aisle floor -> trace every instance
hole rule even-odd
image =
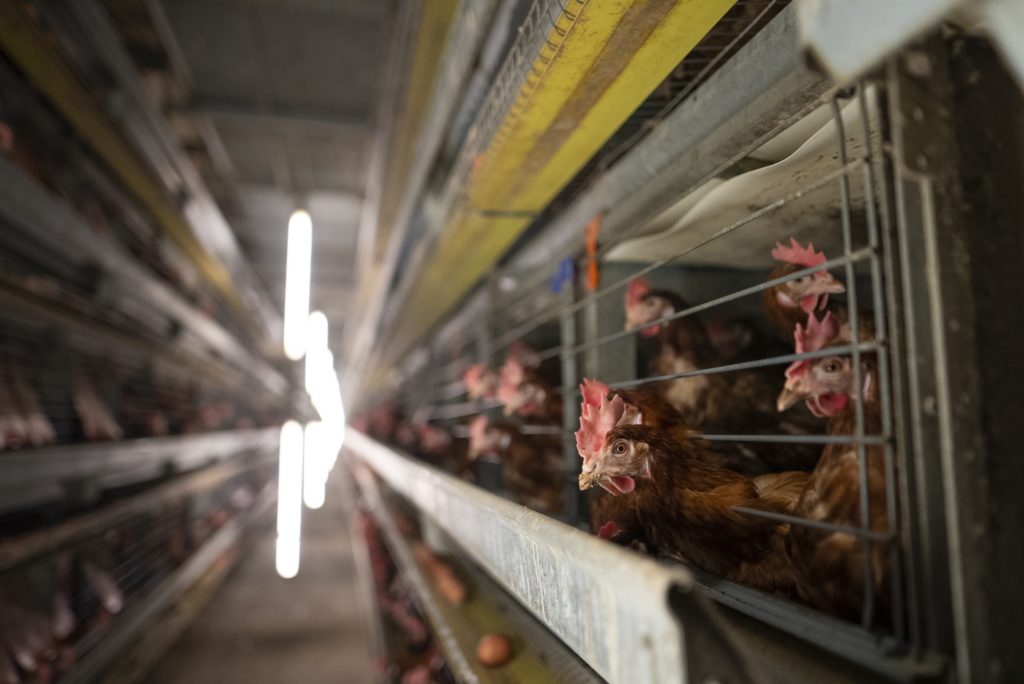
[[[301,567],[299,575],[290,581],[279,578],[274,569],[274,526],[267,526],[197,619],[145,679],[154,684],[277,684],[281,682],[326,683],[357,683],[374,681],[369,644],[361,618],[348,526],[335,489],[335,498],[318,511],[304,511]]]

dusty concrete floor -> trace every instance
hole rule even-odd
[[[336,492],[329,489],[328,503],[318,511],[304,511],[301,568],[298,576],[289,581],[275,575],[273,528],[262,534],[197,619],[145,680],[154,684],[277,684],[283,682],[347,684],[373,681],[369,643],[361,619],[348,528]]]

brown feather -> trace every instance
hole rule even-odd
[[[497,424],[488,428],[502,433],[506,438],[508,445],[497,454],[502,464],[502,483],[520,504],[551,513],[559,513],[563,509],[565,493],[567,488],[561,439],[550,435],[524,435],[514,426]]]
[[[754,477],[753,482],[757,491],[759,498],[770,503],[778,509],[787,513],[792,513],[801,497],[808,483],[809,473],[798,471],[788,471],[786,472],[768,474]]]
[[[762,296],[762,307],[765,315],[786,342],[792,344],[795,325],[806,321],[808,315],[798,306],[784,306],[778,299],[780,285],[764,290]],[[790,275],[804,267],[786,262],[778,266],[768,275],[768,280],[772,280]]]
[[[799,578],[799,593],[802,599],[814,606],[849,619],[860,617],[863,601],[865,544],[854,535],[793,525],[788,542],[788,551]],[[853,527],[861,527],[859,462],[857,446],[849,444],[830,444],[824,450],[793,513],[795,516]],[[883,449],[878,446],[869,446],[864,449],[867,460],[869,514],[869,528],[874,532],[888,531],[886,504],[886,481]],[[877,610],[884,616],[889,606],[889,542],[873,542],[870,547]],[[829,420],[828,435],[853,435],[855,424],[855,404],[852,400],[843,411]],[[869,397],[864,403],[865,433],[881,434],[881,412],[877,397]],[[863,360],[865,372],[873,372],[873,359]]]
[[[653,385],[680,414],[685,424],[708,433],[760,434],[803,434],[811,426],[790,419],[783,426],[776,410],[776,399],[785,381],[776,368],[716,373],[670,380]],[[659,352],[652,364],[651,371],[656,377],[714,367],[724,363],[711,343],[703,324],[697,316],[689,316],[662,324],[657,335]],[[814,467],[819,453],[806,445],[756,443],[744,445],[723,442],[715,446],[725,465],[748,474],[788,470],[809,470]],[[676,312],[689,307],[678,295],[668,291],[655,290],[646,294],[644,298],[660,297],[670,302]]]
[[[730,580],[741,582],[766,591],[790,594],[795,590],[795,579],[783,540],[787,526],[736,511],[737,506],[784,513],[779,505],[760,497],[752,479],[718,466],[697,440],[692,439],[685,427],[664,430],[642,425],[622,425],[608,435],[608,444],[620,438],[644,445],[651,462],[651,478],[638,480],[634,492],[616,498],[626,502],[629,516],[642,531],[645,540],[660,554],[689,563]]]

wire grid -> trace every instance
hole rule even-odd
[[[553,53],[557,52],[568,30],[558,27],[558,19],[564,16],[573,24],[589,0],[534,0],[519,28],[519,35],[512,45],[488,92],[454,164],[445,189],[443,206],[454,207],[465,203],[469,177],[480,156],[493,143],[499,146],[518,119],[517,102],[530,97],[550,61],[537,56],[544,45]]]
[[[853,526],[743,509],[743,513],[856,537],[864,544],[864,584],[860,627],[886,635],[889,643],[907,643],[907,611],[915,609],[903,598],[903,553],[897,504],[893,416],[886,309],[879,222],[889,195],[884,189],[882,142],[874,129],[865,88],[859,85],[851,95],[845,92],[831,100],[836,163],[797,191],[781,197],[714,231],[710,236],[680,252],[669,254],[587,294],[550,295],[550,271],[512,275],[498,273],[493,276],[485,320],[467,323],[454,337],[435,339],[425,362],[407,378],[404,387],[418,387],[416,397],[406,396],[410,409],[418,401],[429,401],[430,419],[454,427],[455,434],[463,436],[466,419],[482,413],[495,415],[499,402],[467,399],[459,377],[474,361],[498,366],[507,347],[544,331],[558,336],[558,343],[535,350],[539,360],[557,359],[564,367],[585,360],[586,353],[638,334],[636,329],[575,338],[575,323],[606,297],[620,296],[631,279],[677,264],[714,241],[743,236],[744,229],[813,193],[831,193],[837,210],[841,250],[821,266],[814,266],[717,296],[648,324],[655,325],[705,313],[824,269],[842,272],[847,289],[846,302],[851,313],[864,305],[857,283],[866,274],[875,338],[861,341],[858,316],[850,316],[853,343],[810,352],[781,354],[694,370],[609,383],[612,389],[639,387],[681,378],[734,372],[772,366],[782,369],[792,362],[836,355],[852,357],[856,386],[862,386],[861,361],[866,354],[877,360],[882,425],[878,434],[866,431],[863,398],[854,400],[855,429],[848,435],[702,434],[709,441],[821,445],[848,444],[856,448],[860,481],[859,522]],[[869,492],[867,460],[873,449],[884,458],[886,530],[872,530]],[[577,376],[552,389],[567,399],[564,426],[537,426],[543,434],[562,433],[566,441],[567,463],[579,468],[572,436],[578,403]],[[889,550],[891,615],[877,616],[872,547],[885,542]],[[858,109],[857,121],[850,134],[860,140],[856,154],[851,154],[840,105],[848,101]],[[853,185],[862,189],[863,213],[852,207]],[[516,282],[509,295],[494,285],[506,277]],[[579,510],[563,513],[569,523],[579,523]],[[534,426],[519,424],[520,432],[528,435]],[[571,337],[566,336],[565,323],[571,323]],[[855,233],[855,221],[862,232]]]
[[[0,586],[5,588],[0,599],[14,615],[14,610],[51,621],[55,613],[55,602],[60,595],[74,616],[75,628],[67,637],[59,640],[52,651],[71,655],[57,656],[64,661],[51,663],[56,670],[57,680],[101,642],[116,622],[121,612],[146,600],[147,596],[188,559],[214,531],[244,509],[231,495],[246,487],[255,497],[270,471],[262,472],[243,472],[219,482],[210,489],[171,500],[157,502],[149,509],[38,557],[0,574]],[[85,570],[86,563],[115,586],[122,607],[117,610],[105,605]],[[19,630],[19,624],[13,623],[7,626]]]
[[[89,440],[81,429],[81,417],[74,401],[76,378],[84,379],[101,405],[106,408],[126,439],[191,433],[243,427],[269,426],[280,422],[279,412],[261,392],[225,388],[214,376],[189,373],[140,349],[110,347],[84,336],[63,334],[31,321],[0,315],[0,393],[7,401],[0,401],[0,419],[12,413],[23,416],[34,411],[40,411],[56,433],[53,443],[70,444]],[[12,448],[10,444],[2,443],[1,448]]]
[[[40,263],[35,257],[39,252],[0,249],[0,294],[5,304],[1,321],[4,331],[30,328],[45,338],[53,337],[52,329],[59,330],[57,337],[67,337],[73,345],[95,356],[113,355],[149,358],[164,374],[196,379],[201,384],[218,387],[242,384],[249,389],[242,392],[259,399],[263,398],[255,377],[222,364],[211,356],[205,341],[178,326],[172,317],[135,299],[123,299],[121,303],[110,302],[118,294],[109,291],[100,274],[59,264]]]
[[[733,6],[659,87],[620,128],[605,145],[549,206],[549,210],[556,209],[583,190],[661,121],[760,29],[789,4],[792,0],[738,0]],[[533,64],[526,68],[527,56],[534,54],[545,41],[549,50],[556,51],[566,32],[557,26],[557,19],[564,14],[574,23],[588,0],[535,0],[519,28],[519,32],[486,97],[448,178],[443,205],[451,210],[466,199],[469,176],[480,155],[487,147],[503,122],[508,129],[517,118],[511,107],[519,96],[527,97],[542,72]],[[545,292],[549,274],[538,270],[532,277],[532,292]],[[510,313],[532,303],[531,297],[522,296],[505,305]],[[528,230],[523,239],[528,239],[532,231]],[[557,354],[551,350],[549,358]]]
[[[243,337],[248,333],[244,324],[225,302],[221,301],[178,247],[166,238],[154,219],[114,181],[102,163],[66,129],[63,117],[37,95],[0,56],[0,87],[10,96],[11,108],[5,114],[5,123],[10,125],[15,143],[10,160],[51,196],[51,200],[72,210],[81,222],[97,233],[109,235],[135,260],[165,284],[175,289],[196,308],[204,308],[234,335]],[[46,255],[20,254],[14,260],[2,258],[5,278],[13,273],[24,275],[26,263],[34,261],[34,266],[56,267],[59,283],[47,283],[47,287],[59,287],[61,294],[86,303],[94,298],[90,288],[102,283],[95,273],[83,272],[83,269],[56,263]],[[35,267],[30,275],[36,277],[41,269]]]
[[[382,628],[383,656],[403,655],[407,656],[428,653],[439,645],[438,640],[422,606],[419,595],[408,579],[401,575],[390,546],[381,531],[376,517],[362,495],[360,495],[360,534],[374,561],[370,579],[372,592],[377,596],[373,609],[377,613]],[[406,601],[413,614],[426,627],[427,641],[423,644],[412,644],[407,631],[395,618],[393,613],[382,606],[383,601],[393,606],[402,601]],[[433,676],[440,682],[456,682],[446,660]]]
[[[792,0],[739,0],[687,55],[665,80],[620,127],[549,205],[544,214],[553,214],[567,206],[590,186],[627,152],[635,146],[748,41],[751,37],[789,4]]]

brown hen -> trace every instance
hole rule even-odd
[[[682,426],[665,429],[627,423],[618,425],[603,435],[603,442],[599,452],[585,455],[579,488],[586,489],[598,484],[624,503],[624,508],[640,528],[644,539],[658,554],[688,563],[727,579],[767,591],[790,595],[795,591],[795,575],[785,548],[786,525],[737,511],[739,507],[778,513],[787,512],[784,493],[805,474],[795,474],[785,487],[773,491],[772,484],[782,485],[783,480],[762,483],[763,490],[777,492],[780,496],[762,496],[754,480],[719,466],[708,455],[703,444]]]
[[[685,425],[709,434],[806,434],[814,425],[808,423],[809,416],[780,421],[774,410],[775,400],[783,384],[775,369],[756,369],[698,375],[676,378],[651,385],[661,390],[666,399],[681,415]],[[663,290],[651,290],[645,280],[630,283],[626,300],[627,328],[639,328],[640,335],[656,338],[659,348],[650,370],[655,377],[686,373],[725,365],[713,346],[700,319],[692,315],[660,323],[656,322],[690,307],[677,294]],[[788,470],[811,470],[818,455],[814,449],[798,444],[720,442],[716,447],[727,466],[749,475]]]
[[[798,593],[803,600],[816,607],[849,619],[860,618],[864,607],[866,545],[860,535],[844,531],[829,531],[794,524],[790,533],[788,550],[798,577]],[[864,434],[879,435],[883,431],[879,400],[877,359],[871,354],[861,357],[860,388],[857,384],[852,358],[836,355],[795,363],[788,369],[786,388],[779,398],[779,409],[783,410],[804,399],[816,414],[828,418],[827,433],[833,436],[854,436],[856,425],[856,396],[862,397]],[[794,516],[855,528],[862,528],[860,452],[856,444],[838,443],[826,446],[793,512]],[[889,531],[884,451],[880,445],[868,445],[863,448],[867,479],[867,529],[872,534],[883,535]],[[828,314],[819,322],[812,313],[805,328],[797,328],[798,350],[811,351],[849,343],[838,323]],[[885,615],[889,606],[890,569],[889,560],[890,543],[884,539],[871,543],[869,556],[875,600],[872,608]]]

